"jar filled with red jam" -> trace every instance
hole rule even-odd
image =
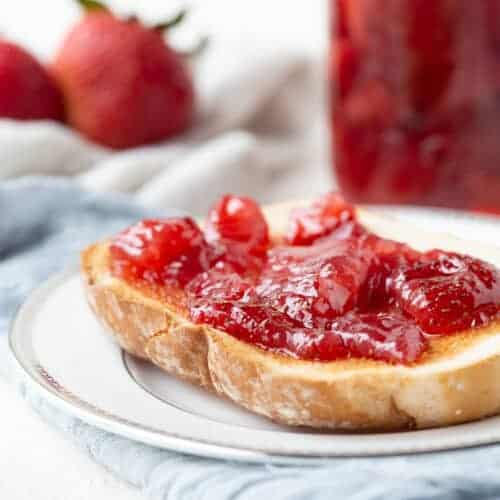
[[[500,213],[500,0],[331,0],[331,34],[330,69],[333,159],[337,181],[341,189],[352,201],[374,203],[410,203],[454,207]]]

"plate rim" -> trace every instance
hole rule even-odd
[[[328,460],[329,456],[303,456],[272,453],[246,449],[206,442],[192,438],[175,436],[166,432],[143,427],[139,422],[123,421],[117,416],[109,413],[105,415],[90,403],[73,394],[56,381],[63,391],[59,392],[48,383],[44,381],[36,369],[17,348],[17,336],[24,315],[29,308],[36,307],[39,298],[43,297],[45,293],[78,274],[78,268],[73,265],[63,271],[53,274],[30,292],[25,300],[17,309],[10,322],[8,333],[8,343],[10,355],[13,360],[16,370],[35,392],[59,410],[97,428],[138,442],[169,451],[209,458],[223,459],[251,463],[269,462],[282,464],[319,463]],[[150,397],[157,398],[141,387],[142,391]],[[131,383],[136,383],[133,379],[129,379]],[[60,393],[64,392],[66,396]]]

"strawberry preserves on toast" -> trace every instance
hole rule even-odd
[[[309,206],[291,210],[287,231],[283,234],[271,234],[266,219],[257,203],[249,198],[226,195],[209,212],[204,230],[190,217],[144,220],[126,229],[111,240],[109,247],[109,264],[112,275],[133,286],[175,289],[177,300],[191,322],[198,325],[207,325],[264,350],[295,359],[324,362],[354,358],[378,360],[392,364],[414,365],[424,354],[434,336],[446,336],[487,325],[498,318],[500,307],[500,271],[489,263],[464,254],[435,250],[420,252],[402,243],[377,236],[358,221],[355,209],[335,193],[329,193]]]

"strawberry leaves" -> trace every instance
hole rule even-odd
[[[160,23],[154,26],[154,29],[158,31],[163,32],[179,25],[183,22],[186,17],[188,13],[188,9],[182,9],[174,16],[170,19],[162,23]]]
[[[109,11],[109,10],[105,5],[100,2],[96,0],[77,0],[78,4],[86,11],[88,12],[93,11]]]

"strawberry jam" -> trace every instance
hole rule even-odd
[[[287,241],[292,245],[309,245],[319,238],[332,233],[336,229],[344,225],[345,222],[354,220],[354,215],[353,208],[345,203],[338,193],[331,193],[314,202],[311,207],[295,209],[291,214],[287,236]]]
[[[230,195],[225,195],[219,201],[209,212],[206,225],[205,232],[209,241],[225,242],[230,245],[241,244],[245,249],[247,253],[260,255],[266,251],[269,245],[269,235],[267,223],[259,207],[255,201],[247,197],[238,197]]]
[[[434,251],[426,254],[424,261],[397,270],[392,277],[392,287],[399,307],[414,319],[416,323],[428,333],[445,334],[484,325],[498,312],[498,303],[500,296],[500,283],[498,271],[494,266],[470,257],[457,254]]]
[[[427,347],[429,335],[447,335],[485,325],[500,316],[500,271],[490,264],[469,256],[435,250],[421,253],[401,243],[381,238],[370,232],[357,221],[355,210],[337,194],[328,194],[308,208],[292,211],[287,235],[282,243],[271,241],[267,223],[258,205],[247,197],[224,196],[210,212],[204,234],[192,219],[182,218],[143,221],[115,236],[110,247],[112,273],[128,281],[144,280],[161,285],[175,285],[184,289],[186,306],[193,322],[218,328],[241,340],[280,354],[306,360],[328,361],[351,358],[367,358],[392,363],[411,363],[417,361]]]
[[[458,207],[500,213],[500,140],[500,2],[496,0],[331,0],[331,39],[329,63],[333,157],[338,183],[349,198],[357,202],[382,203],[406,203]]]
[[[171,282],[175,284],[185,285],[195,276],[208,267],[210,250],[201,231],[195,222],[189,218],[174,218],[162,220],[144,220],[126,229],[114,238],[110,247],[111,260],[114,273],[125,279],[143,279],[147,281],[159,283]]]

